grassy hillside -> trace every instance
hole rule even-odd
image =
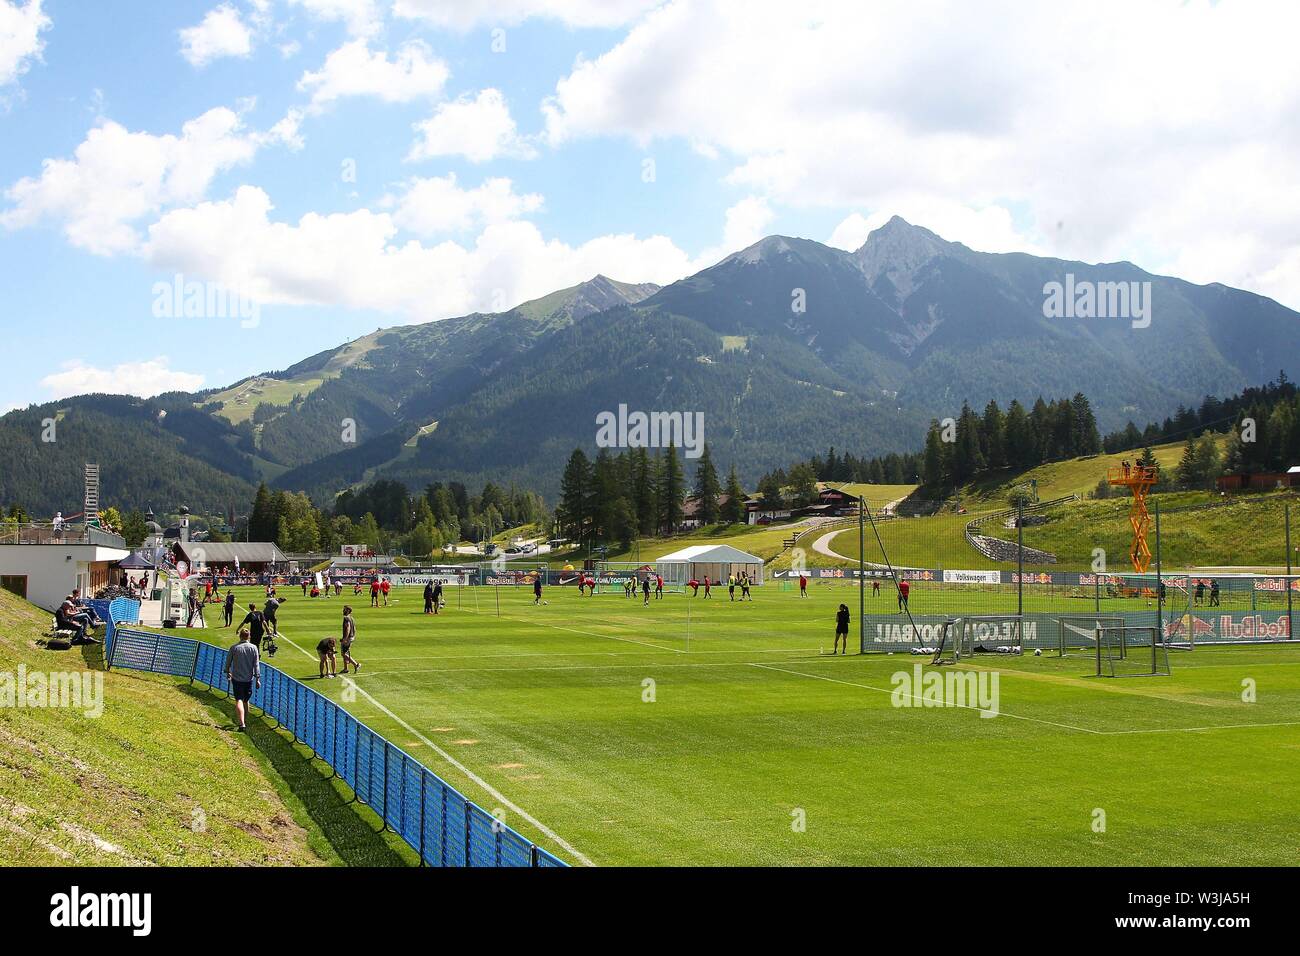
[[[1181,493],[1154,496],[1161,506],[1161,558],[1165,568],[1246,566],[1279,568],[1285,566],[1284,509],[1290,502],[1293,523],[1300,522],[1300,498],[1294,495],[1246,495],[1222,499],[1209,493]],[[1056,553],[1063,568],[1085,569],[1091,566],[1093,548],[1104,548],[1110,568],[1129,571],[1128,552],[1133,537],[1128,521],[1129,499],[1079,502],[1049,510],[1047,523],[1024,528],[1024,544]],[[987,528],[987,533],[1010,537],[1011,533],[999,528]],[[1300,543],[1293,529],[1293,545]],[[1154,536],[1149,545],[1155,551]]]
[[[1118,467],[1123,460],[1135,461],[1139,455],[1130,451],[1113,454],[1104,454],[1047,463],[1023,472],[1002,468],[962,488],[957,496],[969,509],[987,504],[991,508],[1007,507],[1007,494],[1017,486],[1036,480],[1040,500],[1048,500],[1072,494],[1083,496],[1095,489],[1111,467]],[[1153,447],[1152,451],[1163,470],[1173,472],[1183,452],[1183,443],[1172,443]]]
[[[345,798],[284,738],[255,721],[248,736],[232,732],[233,714],[227,703],[172,679],[125,671],[102,672],[99,646],[55,653],[34,646],[49,620],[47,614],[0,590],[0,674],[92,671],[103,678],[102,713],[97,718],[72,708],[0,708],[0,865],[132,865],[308,866],[342,862],[376,865],[402,863],[404,857],[388,842],[374,835],[367,821],[345,804]]]

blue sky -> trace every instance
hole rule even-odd
[[[0,410],[83,391],[150,392],[226,385],[382,327],[506,307],[600,273],[630,281],[672,282],[769,233],[800,235],[852,249],[895,212],[978,249],[1027,251],[1095,261],[1128,259],[1155,271],[1241,286],[1300,307],[1300,190],[1296,189],[1300,71],[1285,39],[1296,35],[1294,5],[1155,2],[1138,10],[1068,2],[1046,15],[1035,4],[999,3],[975,14],[959,3],[878,4],[623,0],[189,0],[89,3],[72,0],[0,0],[0,310],[10,363],[0,383]],[[257,302],[256,324],[220,315],[156,316],[155,284],[177,275]]]

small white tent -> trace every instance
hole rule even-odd
[[[684,566],[686,582],[692,579],[702,581],[707,575],[711,582],[724,582],[731,573],[739,576],[742,571],[747,573],[752,583],[759,584],[763,583],[763,559],[728,545],[713,545],[698,545],[685,548],[659,558],[657,564],[678,564]]]

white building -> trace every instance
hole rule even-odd
[[[19,533],[7,537],[5,543],[0,543],[0,587],[53,612],[73,590],[79,587],[84,597],[93,597],[97,590],[116,581],[117,573],[112,567],[131,553],[119,538],[93,528],[60,535]]]

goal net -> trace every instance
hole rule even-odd
[[[1160,629],[1156,627],[1134,626],[1099,626],[1095,633],[1096,677],[1116,677],[1170,676],[1168,650],[1160,636]]]
[[[972,657],[978,654],[1023,654],[1024,621],[1021,615],[964,616],[960,621],[959,636],[959,653],[961,657]]]
[[[599,562],[595,571],[585,572],[595,583],[594,594],[624,594],[629,590],[628,585],[639,591],[643,581],[648,579],[653,591],[658,577],[662,577],[665,591],[681,593],[686,590],[685,565],[678,562]]]
[[[940,627],[939,638],[935,645],[931,663],[936,665],[948,663],[957,663],[961,658],[961,650],[959,637],[961,620],[945,620]]]
[[[1116,615],[1071,615],[1057,618],[1057,657],[1093,657],[1095,653],[1096,633],[1098,628],[1122,628],[1126,622],[1123,617]],[[1122,643],[1117,650],[1122,654],[1124,649]]]

